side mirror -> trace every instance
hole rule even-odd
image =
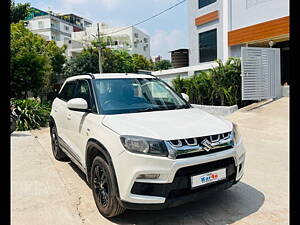
[[[67,103],[67,107],[71,110],[73,110],[84,111],[88,109],[88,105],[86,100],[82,98],[72,98],[74,99],[70,99]]]
[[[186,94],[185,93],[181,93],[182,97],[188,102],[189,102],[189,96]]]

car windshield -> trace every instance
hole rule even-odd
[[[104,114],[110,114],[131,113],[151,111],[180,109],[185,108],[190,108],[190,106],[169,87],[163,82],[158,79],[152,78],[128,78],[124,79],[97,79],[93,80],[98,103]]]

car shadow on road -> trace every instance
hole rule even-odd
[[[128,210],[123,214],[117,217],[110,219],[110,221],[118,224],[155,225],[161,224],[166,225],[187,224],[191,225],[195,224],[216,225],[225,225],[233,223],[255,212],[263,205],[265,198],[263,193],[243,182],[240,182],[227,190],[212,195],[212,196],[205,198],[198,202],[191,203],[172,208],[159,211],[138,211]]]
[[[86,175],[81,171],[76,164],[69,160],[68,162],[69,162],[68,164],[77,174],[86,184],[90,189],[90,184],[87,182]]]

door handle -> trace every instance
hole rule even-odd
[[[68,120],[71,120],[71,114],[68,114],[67,117]]]

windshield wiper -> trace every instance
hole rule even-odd
[[[177,109],[181,109],[190,108],[189,105],[185,104],[187,105],[178,105],[174,106],[176,105],[172,106],[169,106],[168,109],[172,110]]]
[[[144,112],[155,111],[160,108],[149,107],[149,108],[138,109],[137,112]]]
[[[179,109],[190,108],[190,106],[186,104],[185,105],[181,105],[176,107],[176,109]]]
[[[180,106],[175,106],[159,107],[151,107],[140,109],[139,109],[135,112],[146,112],[155,111],[170,110],[179,109],[190,108],[189,105],[178,105]]]
[[[148,107],[150,108],[146,108],[137,110],[137,112],[143,112],[158,111],[165,110],[169,110],[169,108],[159,107]]]

